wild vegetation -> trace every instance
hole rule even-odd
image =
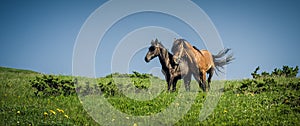
[[[114,73],[101,78],[93,79],[60,75],[47,75],[31,71],[0,67],[0,117],[1,121],[0,125],[100,125],[88,114],[90,110],[85,110],[82,103],[78,97],[91,97],[97,95],[101,95],[108,99],[110,104],[122,112],[134,116],[145,115],[149,115],[160,112],[172,103],[176,97],[180,97],[177,92],[171,93],[167,91],[163,91],[153,99],[148,101],[139,101],[126,97],[122,92],[121,84],[128,83],[122,80],[128,78],[134,86],[124,85],[124,88],[133,88],[134,93],[147,90],[152,86],[157,88],[161,85],[166,88],[167,85],[165,81],[153,76],[149,74],[142,74],[135,71],[133,74],[124,74]],[[253,79],[225,81],[224,87],[222,91],[223,93],[214,111],[204,121],[199,121],[200,110],[203,106],[204,101],[207,96],[207,93],[202,92],[195,81],[191,81],[192,88],[191,92],[196,92],[197,96],[188,112],[181,119],[177,121],[175,125],[215,125],[219,124],[224,125],[300,125],[300,95],[299,91],[300,87],[300,78],[296,77],[298,70],[298,65],[296,68],[285,66],[281,69],[276,68],[270,73],[264,72],[258,73],[259,68],[252,73]],[[170,123],[166,121],[157,123],[162,125]],[[139,122],[132,122],[132,125],[139,125]],[[117,77],[122,81],[114,81]],[[177,84],[178,88],[183,84]],[[130,121],[129,117],[124,119]],[[179,105],[182,103],[175,103]],[[113,119],[110,121],[117,121]]]

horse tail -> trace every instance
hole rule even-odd
[[[211,55],[213,56],[213,60],[215,65],[215,68],[220,72],[222,72],[220,68],[224,69],[224,66],[231,63],[235,58],[234,59],[233,54],[231,54],[224,58],[221,57],[224,57],[231,49],[226,48],[222,50],[216,55]]]
[[[214,58],[220,58],[226,55],[231,49],[226,48],[222,50],[216,55],[213,55]]]

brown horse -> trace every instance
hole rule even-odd
[[[213,74],[215,72],[215,68],[220,71],[219,67],[223,69],[224,65],[229,64],[233,59],[234,61],[233,55],[231,55],[227,56],[224,60],[220,60],[217,58],[221,58],[227,54],[230,49],[225,49],[221,51],[216,55],[212,55],[208,50],[200,50],[190,44],[190,43],[183,39],[176,39],[173,44],[172,51],[174,55],[173,54],[173,59],[176,64],[178,64],[181,59],[188,61],[190,69],[199,85],[203,90],[203,91],[207,91],[210,89],[210,85]],[[209,74],[208,81],[208,83],[206,83],[206,76],[207,72]]]
[[[158,57],[162,67],[162,73],[163,73],[168,84],[168,90],[170,91],[171,84],[173,86],[172,90],[175,91],[176,89],[176,84],[179,79],[183,79],[184,80],[185,88],[188,92],[190,90],[191,72],[189,72],[189,69],[188,64],[186,61],[182,60],[182,63],[178,65],[173,62],[173,55],[156,39],[155,41],[151,40],[151,45],[148,50],[147,55],[146,53],[145,60],[146,62],[150,62],[153,58]]]

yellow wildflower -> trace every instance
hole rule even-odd
[[[235,94],[238,96],[236,97],[240,96],[240,94]]]
[[[65,114],[64,117],[69,118],[69,116]]]
[[[223,113],[227,113],[228,112],[225,108],[223,112]]]
[[[57,108],[56,110],[61,113],[64,113],[64,110]]]
[[[285,99],[284,102],[287,103],[290,101],[287,99]]]
[[[49,112],[55,115],[56,115],[56,112],[52,110],[49,110]]]
[[[46,112],[43,113],[44,116],[48,116],[48,113]]]
[[[17,111],[17,114],[20,114],[20,111]]]
[[[137,126],[137,123],[134,123],[133,126]]]

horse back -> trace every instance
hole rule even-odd
[[[207,71],[208,70],[212,67],[214,67],[214,64],[212,54],[207,50],[201,50],[195,49],[195,58],[197,58],[197,63],[200,69],[204,71]]]
[[[186,44],[187,49],[191,50],[193,54],[192,54],[190,58],[194,58],[189,60],[196,62],[197,66],[200,68],[201,72],[202,70],[205,71],[209,70],[212,67],[214,67],[214,63],[212,55],[208,50],[199,50],[197,47],[193,46],[188,42],[184,43]]]

